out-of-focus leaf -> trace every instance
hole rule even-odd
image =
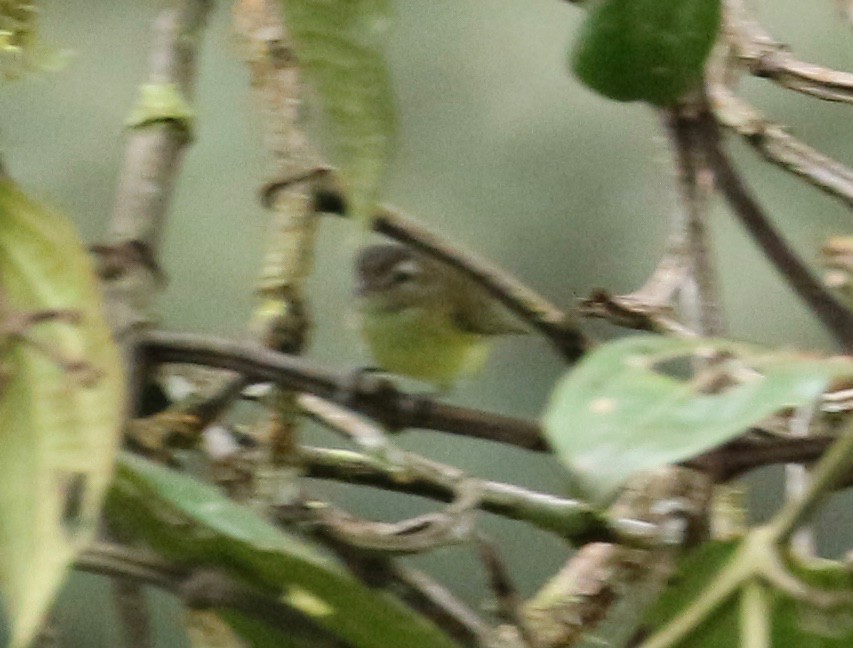
[[[12,620],[12,647],[27,646],[65,573],[66,566],[90,540],[96,528],[102,497],[111,477],[124,406],[124,386],[119,355],[102,315],[102,303],[90,262],[69,221],[32,200],[5,177],[0,177],[0,584]]]
[[[294,42],[297,61],[306,78],[316,91],[330,126],[337,165],[341,167],[350,214],[362,221],[370,221],[395,142],[396,116],[389,76],[382,52],[391,23],[391,3],[387,0],[280,0],[287,30]]]
[[[770,629],[771,645],[775,648],[840,648],[853,645],[853,607],[847,606],[830,611],[817,609],[806,600],[797,601],[768,584],[765,589],[767,605],[765,609],[767,625]],[[735,556],[739,542],[711,542],[695,550],[683,559],[670,586],[657,602],[647,618],[647,629],[649,635],[677,619],[700,597],[707,594],[709,585]],[[742,639],[744,612],[740,606],[744,586],[732,590],[730,595],[722,599],[714,611],[699,622],[688,626],[689,630],[684,638],[674,644],[679,648],[716,648],[720,646],[746,646]],[[804,582],[828,591],[853,593],[853,575],[841,563],[822,561],[811,565],[802,565],[792,568],[792,572]],[[745,579],[743,585],[754,581]]]
[[[720,23],[720,0],[603,0],[594,4],[582,27],[571,56],[571,66],[576,75],[589,87],[607,97],[620,101],[644,100],[657,105],[670,105],[699,83],[705,62],[717,35]]]
[[[67,52],[46,47],[39,42],[37,26],[38,8],[29,0],[0,0],[0,73],[7,80],[15,80],[32,71],[46,71],[59,68],[69,56]]]
[[[275,629],[262,621],[230,610],[218,610],[218,616],[229,625],[236,634],[252,648],[339,648],[340,640],[334,635],[325,633],[321,634],[301,619],[302,623],[286,623],[287,631]]]
[[[266,589],[280,601],[358,648],[384,648],[388,646],[416,646],[424,648],[452,648],[458,646],[430,622],[383,593],[368,589],[355,580],[337,563],[298,538],[284,533],[256,515],[252,511],[229,500],[212,487],[190,477],[130,455],[123,455],[119,461],[115,480],[107,501],[107,514],[116,527],[146,540],[154,549],[170,558],[184,563],[219,567],[256,586]]]
[[[853,375],[853,360],[840,358],[820,359],[798,356],[720,340],[680,340],[646,335],[627,338],[597,348],[558,382],[543,419],[546,436],[578,487],[596,502],[607,499],[631,474],[688,458],[731,439],[768,416],[784,408],[801,406],[813,402],[832,378]],[[702,377],[680,379],[662,372],[661,363],[683,361],[686,368],[695,354],[724,353],[731,356],[726,366],[739,365],[745,381],[708,394]]]
[[[730,542],[710,542],[698,548],[686,556],[679,565],[677,573],[664,593],[655,604],[647,616],[646,633],[651,634],[680,613],[704,591],[715,576],[733,558],[739,542]],[[736,597],[732,597],[695,628],[694,632],[685,640],[677,644],[679,648],[698,648],[702,646],[738,646],[738,609]]]

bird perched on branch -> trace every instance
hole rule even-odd
[[[362,334],[375,360],[381,369],[431,383],[442,389],[450,388],[458,377],[476,372],[486,359],[492,339],[499,335],[527,332],[510,313],[480,285],[457,269],[408,247],[394,244],[383,244],[364,247],[356,259],[356,294]]]

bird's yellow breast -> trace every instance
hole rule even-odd
[[[443,389],[449,387],[459,376],[475,372],[481,367],[487,355],[489,342],[488,337],[460,330],[446,310],[441,308],[413,307],[391,312],[373,311],[362,315],[362,332],[373,356],[382,369],[435,384]]]

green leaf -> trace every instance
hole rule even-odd
[[[254,648],[321,648],[323,644],[301,642],[293,637],[293,633],[288,632],[287,636],[281,632],[272,628],[260,621],[232,611],[218,610],[218,616],[229,625],[232,631],[245,641],[245,645]]]
[[[237,632],[232,629],[227,622],[214,612],[207,610],[185,610],[185,626],[190,644],[192,648],[246,648],[250,645],[254,648],[260,648],[265,644],[252,642],[251,644],[244,643]],[[282,643],[282,648],[292,648],[293,644],[289,642]]]
[[[395,141],[396,129],[396,115],[389,76],[383,56],[384,43],[392,21],[390,0],[281,0],[287,29],[294,41],[297,60],[301,70],[318,95],[331,130],[336,162],[341,168],[350,214],[364,223],[372,218]]]
[[[691,622],[684,612],[699,598],[711,598],[713,594],[712,582],[736,558],[741,542],[708,542],[683,558],[669,587],[656,603],[647,618],[648,635],[674,622],[686,622],[687,634],[673,646],[680,648],[716,648],[720,646],[749,645],[737,639],[744,636],[744,618],[741,606],[744,589],[759,582],[747,576],[741,585],[722,598],[711,614]],[[817,609],[806,600],[798,601],[768,584],[764,585],[765,604],[763,622],[770,628],[771,644],[774,648],[840,648],[853,645],[853,607],[846,606],[830,611]],[[853,593],[853,574],[842,564],[830,561],[815,561],[807,565],[790,566],[794,574],[804,582],[828,591]]]
[[[623,339],[597,348],[558,382],[543,418],[544,430],[549,442],[579,488],[596,502],[606,500],[632,474],[682,460],[729,440],[778,410],[812,403],[833,377],[853,376],[853,361],[844,358],[826,359],[807,358],[719,340],[681,340],[645,335]],[[701,378],[681,379],[663,372],[662,363],[682,362],[687,369],[693,356],[724,352],[749,375],[744,382],[724,388],[720,392],[706,393]]]
[[[116,477],[107,502],[107,513],[116,527],[144,539],[157,551],[174,560],[189,564],[221,568],[250,583],[268,591],[280,601],[358,648],[384,648],[388,646],[417,646],[425,648],[452,648],[458,646],[430,622],[383,593],[368,589],[350,576],[343,567],[298,538],[283,532],[256,515],[252,511],[229,500],[212,487],[188,476],[131,455],[123,455],[119,460]]]
[[[720,0],[604,0],[594,5],[584,23],[571,55],[571,68],[583,83],[606,97],[620,101],[642,100],[658,105],[671,105],[699,83],[706,60],[718,33],[720,22]]]
[[[110,480],[123,417],[124,385],[119,354],[103,317],[101,299],[88,256],[69,221],[27,197],[6,177],[0,177],[0,449],[0,583],[11,619],[13,647],[27,646],[75,554],[89,543],[96,529],[102,496]]]
[[[739,545],[737,541],[709,542],[686,555],[679,564],[677,573],[670,581],[670,585],[652,608],[647,617],[647,634],[651,634],[680,614],[684,608],[705,592],[708,586],[721,570],[732,560]],[[733,596],[707,618],[696,624],[693,634],[677,644],[678,648],[697,648],[701,646],[737,646],[738,626],[738,615],[737,598]]]

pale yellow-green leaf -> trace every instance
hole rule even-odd
[[[334,163],[340,166],[350,214],[362,221],[369,221],[380,195],[382,182],[394,147],[396,131],[396,116],[389,74],[383,56],[384,45],[391,26],[391,3],[387,0],[280,0],[286,28],[292,39],[299,68],[317,95],[328,122]]]
[[[32,200],[6,177],[0,177],[0,583],[12,629],[11,648],[21,648],[29,643],[76,553],[90,541],[97,524],[101,500],[111,478],[124,406],[124,385],[119,354],[102,316],[102,302],[89,259],[68,220]],[[50,310],[58,311],[58,316],[41,321],[27,321],[31,316]]]

